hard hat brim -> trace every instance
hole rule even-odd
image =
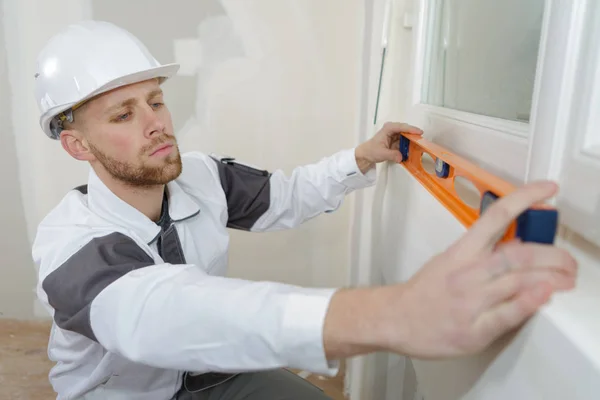
[[[40,117],[40,124],[47,136],[53,139],[59,139],[52,134],[50,127],[50,122],[54,117],[76,105],[84,103],[99,95],[124,86],[137,83],[156,78],[162,78],[160,84],[173,76],[178,72],[180,65],[175,63],[171,63],[157,67],[148,69],[120,77],[107,83],[74,102],[61,105],[50,109]]]

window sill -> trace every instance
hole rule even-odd
[[[600,303],[600,271],[597,260],[599,249],[579,236],[573,233],[566,233],[557,239],[557,245],[568,249],[577,257],[579,265],[579,274],[576,288],[569,292],[557,294],[546,308],[542,310],[542,315],[546,316],[585,357],[600,371],[600,319],[597,314]]]
[[[468,112],[442,107],[425,104],[418,104],[417,107],[434,115],[451,119],[460,122],[466,123],[471,125],[489,129],[521,138],[527,139],[529,134],[530,127],[528,123],[514,121],[471,113]]]

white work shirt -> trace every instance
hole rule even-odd
[[[280,283],[247,281],[225,277],[228,263],[229,228],[259,232],[293,228],[322,213],[336,210],[350,191],[372,185],[375,181],[375,167],[364,176],[356,165],[354,149],[348,149],[310,165],[297,167],[288,178],[280,171],[270,173],[194,152],[182,154],[183,170],[179,177],[167,185],[169,221],[162,227],[112,193],[91,169],[87,185],[70,191],[40,224],[33,247],[33,258],[39,267],[38,296],[54,319],[49,344],[49,356],[56,364],[51,371],[50,380],[60,400],[90,398],[170,400],[180,388],[184,372],[243,372],[287,367],[334,375],[338,365],[327,363],[323,346],[323,327],[325,315],[334,289],[304,288]]]

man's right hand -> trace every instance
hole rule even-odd
[[[513,242],[497,246],[497,242],[511,222],[526,209],[555,195],[558,187],[552,182],[537,182],[527,185],[495,202],[465,234],[447,250],[433,258],[406,283],[374,288],[340,290],[334,295],[325,321],[324,344],[328,359],[338,359],[374,351],[388,351],[419,358],[445,358],[476,353],[485,349],[500,336],[520,326],[548,301],[554,292],[572,289],[576,283],[577,263],[568,252],[555,246],[530,243]]]

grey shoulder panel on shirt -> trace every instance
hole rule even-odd
[[[256,169],[236,162],[231,159],[222,159],[224,160],[213,159],[217,165],[222,188],[223,188],[227,201],[228,211],[228,221],[227,226],[231,228],[243,230],[250,230],[256,222],[270,207],[270,175],[268,171]]]
[[[90,309],[92,302],[99,293],[112,283],[131,271],[154,264],[153,259],[130,238],[123,234],[116,232],[106,236],[93,239],[58,268],[48,275],[41,284],[47,295],[49,304],[55,309],[54,320],[60,328],[79,333],[97,342],[91,327],[90,316]]]

